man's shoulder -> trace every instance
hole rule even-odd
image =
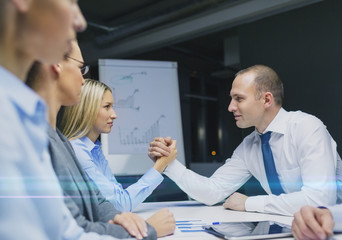
[[[308,113],[303,112],[299,110],[297,111],[291,111],[287,112],[288,117],[286,120],[289,126],[296,127],[307,126],[311,127],[324,125],[322,121],[320,119],[313,115]]]
[[[9,113],[14,113],[17,107],[15,103],[13,101],[12,102],[10,97],[4,89],[0,87],[0,103],[2,110],[0,111],[0,115],[7,115]]]
[[[315,116],[311,114],[306,113],[299,111],[295,111],[297,112],[289,112],[289,117],[287,122],[286,123],[286,132],[285,132],[293,142],[296,139],[297,144],[304,142],[310,139],[313,135],[318,134],[321,136],[321,134],[325,134],[328,133],[327,127],[324,124],[320,119]]]
[[[5,91],[2,91],[0,86],[0,103],[1,107],[0,116],[0,131],[2,135],[0,138],[0,150],[3,163],[6,160],[11,160],[7,162],[11,164],[16,164],[16,162],[22,163],[22,159],[27,158],[24,153],[26,149],[31,149],[32,143],[29,138],[27,130],[24,126],[22,122],[21,110],[17,108],[13,102],[8,98]],[[19,148],[22,151],[18,151]]]
[[[11,136],[16,138],[23,135],[26,131],[25,127],[22,123],[26,118],[25,112],[20,107],[15,104],[7,94],[5,90],[0,87],[0,103],[1,107],[0,116],[0,131],[2,132],[3,136],[7,136],[7,137]],[[2,138],[3,140],[6,138]]]

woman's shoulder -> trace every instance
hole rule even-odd
[[[74,150],[76,155],[79,159],[81,158],[83,159],[85,157],[92,157],[91,150],[87,144],[80,138],[72,140],[70,142]]]

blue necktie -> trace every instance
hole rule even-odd
[[[272,152],[269,144],[269,140],[271,136],[271,132],[267,132],[267,133],[260,135],[261,140],[262,144],[262,149],[264,164],[266,174],[269,185],[272,193],[276,195],[281,195],[279,194],[285,193],[280,184],[280,181],[277,174],[274,161]]]

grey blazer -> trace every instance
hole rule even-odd
[[[116,210],[113,205],[102,196],[100,192],[87,176],[77,159],[71,145],[67,139],[57,128],[57,132],[49,125],[48,131],[49,143],[49,152],[51,156],[51,161],[64,193],[66,205],[77,222],[86,232],[95,232],[99,234],[104,234],[113,236],[119,238],[129,238],[130,235],[124,228],[119,225],[107,223],[109,220],[114,218],[115,215],[120,213],[120,211]],[[143,239],[157,239],[157,235],[155,229],[147,223],[148,227],[148,237]]]

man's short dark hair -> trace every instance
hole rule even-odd
[[[267,66],[263,65],[255,65],[248,68],[242,70],[237,73],[236,76],[251,72],[255,73],[255,77],[254,81],[256,90],[256,99],[260,99],[261,95],[266,92],[271,92],[274,98],[275,102],[278,106],[282,106],[283,101],[284,97],[284,91],[283,84],[276,72],[271,68]]]

